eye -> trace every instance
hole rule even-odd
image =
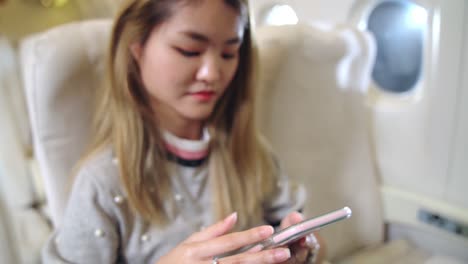
[[[223,53],[222,56],[222,58],[227,60],[232,59],[234,59],[237,55],[237,53]]]
[[[186,57],[195,57],[200,55],[201,53],[202,52],[195,51],[191,51],[180,48],[175,48],[180,54]]]

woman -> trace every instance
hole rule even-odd
[[[278,263],[287,261],[304,262],[310,255],[310,245],[303,241],[289,248],[280,248],[262,251],[254,250],[221,258],[216,257],[267,238],[273,233],[272,224],[285,227],[303,219],[296,211],[301,209],[305,198],[280,170],[271,152],[258,133],[254,118],[254,99],[256,56],[250,33],[247,2],[239,0],[134,0],[125,5],[114,24],[109,52],[108,71],[108,83],[97,95],[98,104],[95,116],[95,136],[89,152],[79,164],[63,222],[46,245],[42,257],[47,264],[51,260],[67,262],[98,263]]]

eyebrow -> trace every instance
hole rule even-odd
[[[210,39],[206,36],[200,33],[192,31],[183,31],[182,34],[196,41],[201,42],[207,43],[210,42]],[[229,39],[226,41],[225,40],[225,44],[230,45],[238,44],[242,41],[241,40],[239,37],[236,37]]]

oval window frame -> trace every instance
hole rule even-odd
[[[412,101],[420,99],[423,93],[422,89],[430,80],[429,74],[432,68],[432,61],[438,59],[433,53],[433,49],[437,47],[437,43],[439,40],[439,34],[438,29],[440,26],[440,16],[434,6],[429,0],[357,0],[353,5],[349,13],[347,22],[356,25],[358,29],[369,32],[373,36],[375,35],[368,29],[367,24],[371,13],[376,7],[385,2],[406,2],[414,4],[425,9],[427,16],[426,25],[423,32],[422,43],[421,70],[416,82],[411,88],[403,92],[393,92],[384,88],[375,81],[373,76],[371,76],[371,84],[368,91],[376,98],[382,95],[386,96],[389,99],[393,97],[399,100],[403,99],[407,99]],[[374,71],[374,65],[371,70]]]

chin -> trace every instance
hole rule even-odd
[[[189,119],[193,121],[204,121],[208,119],[210,117],[211,113],[208,114],[192,114],[187,116],[185,116]]]
[[[215,108],[215,104],[207,103],[209,104],[188,104],[183,107],[179,108],[178,111],[181,116],[188,120],[195,121],[205,121],[210,118]]]
[[[198,110],[187,111],[184,116],[188,119],[195,121],[204,121],[208,119],[211,115],[213,111],[212,110],[212,109],[201,110],[197,109]]]

